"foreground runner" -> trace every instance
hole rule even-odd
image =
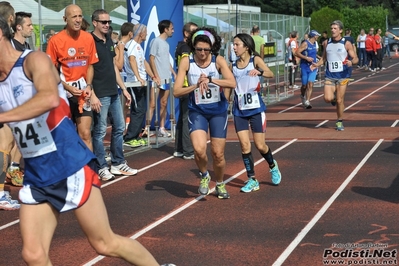
[[[188,105],[189,113],[189,129],[195,155],[195,160],[200,172],[201,178],[199,189],[199,193],[203,195],[209,194],[209,184],[211,177],[207,169],[208,158],[207,155],[207,147],[208,127],[210,132],[210,138],[211,152],[213,159],[213,167],[216,179],[216,193],[219,199],[227,199],[230,197],[225,187],[223,180],[225,165],[226,164],[224,154],[226,139],[228,118],[227,114],[228,102],[223,92],[222,88],[231,89],[236,86],[235,80],[224,58],[218,54],[221,44],[221,39],[213,29],[205,28],[199,28],[188,38],[187,43],[193,53],[188,57],[184,57],[181,59],[174,88],[174,97],[180,97],[189,93],[189,101]],[[187,74],[188,86],[184,86],[184,79]],[[223,74],[223,80],[220,76],[219,73]]]
[[[265,143],[266,119],[266,107],[260,95],[260,77],[272,78],[274,75],[267,66],[255,50],[255,44],[251,36],[241,32],[234,37],[234,51],[239,59],[232,64],[233,74],[237,83],[237,87],[235,88],[233,110],[235,128],[241,145],[242,156],[247,173],[248,179],[245,186],[241,188],[241,192],[249,192],[259,190],[259,183],[255,176],[254,163],[251,151],[251,145],[249,133],[249,124],[253,133],[253,137],[256,148],[265,159],[269,165],[273,184],[278,185],[281,181],[281,175],[277,163],[273,158],[271,150]]]
[[[336,130],[340,131],[344,131],[343,120],[343,115],[345,107],[344,104],[344,97],[350,78],[350,69],[353,65],[358,63],[358,58],[353,48],[353,45],[346,39],[341,36],[343,29],[343,23],[338,20],[331,22],[331,36],[328,40],[324,41],[323,46],[325,47],[322,59],[318,63],[311,66],[313,70],[325,62],[327,64],[325,76],[324,97],[325,102],[330,103],[334,106],[336,106],[337,117]],[[348,57],[354,58],[348,61]]]
[[[73,210],[82,229],[96,252],[106,256],[119,257],[135,265],[159,265],[152,255],[137,241],[114,234],[110,227],[106,210],[99,187],[100,183],[95,166],[95,156],[78,136],[76,129],[70,118],[71,114],[65,92],[57,72],[47,55],[41,52],[33,52],[28,50],[22,53],[13,49],[10,42],[11,34],[9,26],[4,19],[0,17],[0,98],[4,100],[0,106],[0,123],[8,123],[13,132],[25,161],[25,172],[24,185],[18,194],[22,203],[20,214],[20,225],[23,243],[22,254],[24,261],[29,265],[51,265],[49,254],[50,244],[61,212]]]

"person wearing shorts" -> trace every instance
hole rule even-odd
[[[197,28],[187,39],[187,44],[193,53],[189,56],[182,57],[180,63],[174,89],[174,97],[180,97],[189,93],[188,111],[189,109],[189,128],[190,136],[194,149],[195,161],[200,172],[201,179],[198,191],[202,195],[206,195],[210,192],[209,185],[211,178],[207,168],[208,157],[207,156],[207,148],[208,128],[210,134],[211,152],[213,159],[213,168],[216,180],[216,194],[219,199],[228,199],[230,196],[226,189],[223,181],[225,166],[225,161],[224,152],[226,140],[228,116],[227,118],[228,101],[222,88],[229,90],[233,89],[236,84],[235,80],[224,58],[218,54],[221,44],[221,39],[212,28]],[[187,75],[188,86],[184,84],[185,76]],[[220,76],[219,73],[223,74],[223,80]]]
[[[281,181],[281,174],[276,161],[273,157],[271,150],[265,142],[266,120],[266,107],[260,94],[260,77],[271,78],[275,76],[266,65],[255,49],[255,44],[251,36],[244,33],[240,33],[235,36],[233,41],[235,54],[240,58],[232,64],[232,71],[237,83],[234,93],[234,102],[232,111],[234,118],[235,129],[241,146],[242,157],[248,178],[241,190],[246,193],[259,190],[259,182],[255,177],[254,162],[251,151],[251,143],[249,133],[249,125],[251,128],[254,141],[256,147],[269,166],[271,176],[271,180],[274,185],[278,185]]]
[[[313,68],[317,68],[325,62],[326,66],[324,92],[324,98],[325,102],[330,103],[334,106],[336,106],[337,119],[336,124],[336,130],[340,131],[344,131],[343,120],[343,115],[345,107],[344,102],[344,97],[350,78],[350,70],[353,65],[358,63],[358,58],[351,42],[343,37],[342,38],[343,24],[340,20],[335,20],[330,24],[331,32],[331,38],[328,39],[323,43],[324,47],[324,51],[322,59],[318,63],[311,66]],[[350,60],[347,58],[353,58]]]
[[[153,80],[155,81],[159,89],[160,111],[159,130],[158,135],[162,137],[171,137],[170,133],[166,131],[165,127],[167,112],[167,104],[169,96],[169,89],[171,74],[172,73],[175,79],[176,75],[175,72],[169,61],[169,45],[166,40],[173,36],[174,30],[173,23],[169,20],[163,20],[158,23],[159,36],[151,41],[150,50],[149,63],[154,74]],[[150,107],[149,109],[150,113],[149,117],[152,119],[155,108],[155,101],[159,100],[154,98],[154,87],[153,89],[152,87],[150,97]]]
[[[22,203],[19,218],[22,241],[22,257],[27,265],[52,265],[49,256],[51,241],[58,222],[59,214],[72,209],[91,246],[99,253],[106,256],[119,257],[134,265],[159,265],[151,254],[136,240],[115,235],[110,227],[106,209],[99,187],[99,182],[95,167],[95,156],[78,135],[74,123],[70,120],[71,115],[63,85],[57,71],[46,54],[40,51],[35,52],[28,50],[21,52],[15,50],[10,44],[11,32],[6,21],[0,17],[0,98],[5,100],[0,106],[0,123],[7,123],[13,131],[14,135],[25,161],[25,175],[22,188],[19,195]]]
[[[317,49],[318,51],[317,43],[317,39],[320,35],[317,31],[313,30],[309,32],[307,40],[303,41],[298,49],[295,53],[296,57],[300,58],[301,76],[302,83],[301,90],[301,100],[304,108],[309,109],[313,108],[310,102],[313,89],[313,85],[316,79],[317,69],[311,69],[310,66],[317,62]]]
[[[92,112],[90,104],[90,100],[93,88],[92,83],[94,71],[93,66],[98,60],[96,48],[91,34],[81,29],[83,17],[82,11],[80,7],[72,4],[65,8],[65,13],[63,18],[66,23],[65,29],[54,35],[49,41],[46,52],[49,56],[56,67],[59,71],[62,82],[68,97],[69,104],[72,115],[72,120],[76,125],[79,135],[88,147],[93,150],[91,133],[92,117]]]

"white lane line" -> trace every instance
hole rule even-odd
[[[280,266],[290,255],[296,247],[324,214],[349,183],[356,175],[366,162],[380,145],[384,141],[381,138],[373,147],[357,166],[329,199],[306,226],[305,226],[297,236],[283,252],[273,264],[273,266]]]
[[[9,227],[15,224],[18,224],[19,223],[19,219],[18,219],[14,221],[13,221],[2,226],[0,226],[0,231]]]
[[[397,120],[390,126],[392,127],[396,127],[396,126],[399,122],[399,120]]]
[[[156,166],[175,157],[171,156],[152,164],[147,166],[140,169],[139,170],[138,172],[141,172],[148,169]],[[132,176],[121,176],[116,179],[112,181],[110,181],[100,186],[103,188],[127,178],[132,178]],[[19,223],[19,219],[16,220],[2,226],[0,226],[0,231],[7,228]]]
[[[360,102],[377,92],[389,85],[398,80],[399,78],[398,76],[397,78],[384,85],[377,89],[360,99],[344,109],[345,111],[349,109]]]
[[[377,92],[382,89],[399,79],[399,77],[395,79],[381,87],[370,93],[359,100],[351,105],[345,108],[344,111],[348,110],[349,109],[360,102]],[[330,120],[324,120],[324,121],[315,126],[317,128],[327,123]],[[365,79],[364,78],[357,80],[359,81],[363,79]],[[353,82],[354,83],[357,81]],[[323,93],[322,95],[324,95]]]
[[[287,108],[283,110],[278,112],[279,113],[283,113],[290,110],[302,105],[302,103],[298,103],[300,104],[297,104],[293,106]],[[362,77],[364,78],[361,78],[350,83],[350,85],[354,83],[358,83],[357,82],[361,81],[367,77]],[[321,94],[321,95],[314,97],[310,99],[311,101],[324,96],[324,94]]]
[[[329,121],[330,120],[325,120],[314,127],[316,127],[316,128],[320,127]]]
[[[138,172],[142,172],[148,169],[156,166],[162,163],[174,158],[174,156],[170,156],[166,158],[144,167],[138,170]],[[108,182],[102,185],[101,188],[103,188],[120,181],[125,179],[128,178],[134,178],[131,176],[121,176],[116,179]]]
[[[137,171],[140,172],[156,166],[162,163],[174,158],[174,156],[170,156],[166,158],[157,162],[142,168]],[[121,176],[114,180],[113,180],[101,185],[101,188],[103,188],[120,181],[130,177],[131,178],[133,177],[131,176]],[[0,226],[0,231],[7,228],[11,226],[19,223],[19,219],[18,219],[2,226]],[[211,141],[209,140],[206,142],[208,143]]]
[[[192,205],[196,203],[205,197],[205,196],[202,195],[192,200],[180,207],[164,216],[155,222],[152,223],[142,229],[129,238],[134,239],[135,239],[146,233],[161,224],[178,214]],[[90,266],[95,264],[105,258],[104,256],[100,255],[82,265],[85,266]],[[280,147],[273,152],[273,155],[277,153],[295,142],[298,139],[294,139]],[[225,183],[227,183],[236,178],[242,174],[246,172],[245,167],[244,169],[238,172],[225,181]],[[256,162],[254,164],[255,166],[264,160],[264,157]],[[210,188],[210,195],[215,190],[214,186],[211,190]]]

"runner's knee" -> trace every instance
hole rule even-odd
[[[32,249],[24,247],[22,251],[22,257],[24,261],[25,261],[27,265],[49,265],[49,260],[48,253],[47,255],[43,248],[36,248]]]
[[[113,257],[117,256],[117,254],[116,250],[118,249],[118,245],[116,239],[114,239],[106,241],[105,239],[101,238],[102,239],[97,239],[95,240],[89,239],[89,241],[92,246],[99,255],[107,256],[111,256]],[[117,237],[116,235],[113,236]]]

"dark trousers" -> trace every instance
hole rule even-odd
[[[147,86],[141,87],[133,87],[127,89],[131,96],[132,100],[130,108],[130,122],[128,126],[127,131],[124,137],[124,141],[128,141],[139,138],[139,135],[141,132],[147,109],[146,94]],[[134,101],[135,96],[137,105],[137,107]],[[134,97],[132,94],[134,92]]]
[[[176,127],[175,138],[175,151],[180,152],[182,152],[184,156],[189,156],[193,155],[194,152],[191,140],[190,138],[188,120],[188,104],[189,100],[188,95],[182,96],[184,97],[179,98],[179,115]]]
[[[367,62],[366,66],[369,66],[370,69],[375,69],[376,65],[376,56],[374,51],[372,50],[370,51],[366,51],[367,53]],[[371,62],[371,66],[370,64]]]
[[[382,67],[383,56],[382,49],[377,49],[376,62],[376,67],[381,69]]]

